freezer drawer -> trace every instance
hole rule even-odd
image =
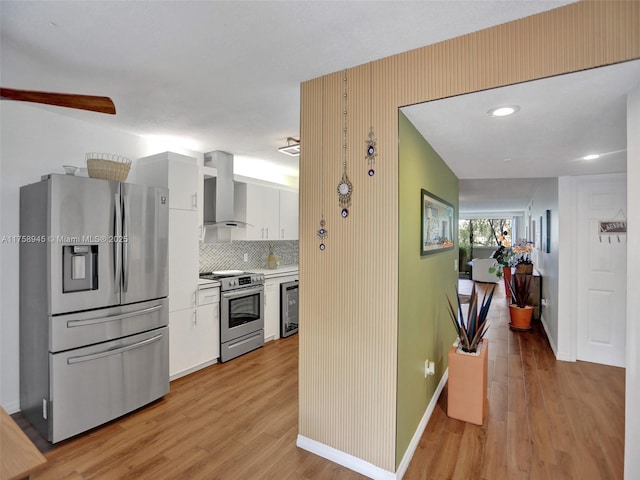
[[[64,315],[49,316],[50,328],[49,351],[54,353],[69,349],[81,347],[140,333],[168,325],[168,313],[167,298],[121,306]]]
[[[95,427],[132,411],[169,393],[169,348],[168,327],[155,330],[117,340],[59,353],[49,353],[50,385],[48,439],[54,443]]]

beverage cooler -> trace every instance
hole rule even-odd
[[[299,283],[296,279],[296,281],[281,283],[281,290],[280,313],[281,319],[280,323],[281,331],[280,333],[282,338],[290,336],[298,332],[298,289]]]

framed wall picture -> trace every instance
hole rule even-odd
[[[530,241],[533,245],[535,248],[536,236],[536,222],[535,220],[531,220],[531,234]]]
[[[546,233],[545,247],[545,251],[546,253],[550,253],[550,238],[551,214],[551,210],[547,209],[546,212],[545,235]]]
[[[541,215],[539,218],[539,236],[537,244],[538,249],[541,250],[543,249],[543,218]]]
[[[425,255],[451,249],[455,246],[453,237],[455,213],[453,205],[421,188],[421,241],[420,254]]]

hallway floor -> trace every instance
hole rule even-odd
[[[404,480],[469,478],[489,480],[553,480],[557,479],[608,480],[623,479],[625,369],[584,362],[562,362],[555,359],[540,322],[534,322],[531,332],[515,332],[508,329],[509,313],[503,284],[499,284],[490,309],[491,326],[488,332],[489,348],[488,412],[482,427],[447,418],[447,391],[445,387],[405,476]],[[470,291],[471,282],[461,281],[460,292]],[[478,288],[483,289],[492,284],[478,284]]]

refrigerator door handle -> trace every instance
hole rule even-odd
[[[122,262],[121,255],[121,247],[119,242],[112,242],[114,254],[114,291],[119,292],[120,290]],[[115,207],[114,230],[114,238],[117,239],[121,237],[122,221],[122,208],[120,194],[115,194]]]
[[[67,327],[69,328],[92,325],[125,319],[133,317],[140,316],[155,312],[161,309],[164,306],[160,304],[145,309],[127,313],[104,317],[88,319],[84,320],[71,320],[67,321]]]
[[[123,213],[123,228],[122,237],[117,237],[117,244],[122,245],[123,257],[122,267],[123,273],[123,291],[127,292],[128,288],[129,272],[129,253],[128,244],[130,207],[129,202],[129,196],[125,193],[123,197],[124,202]]]
[[[67,365],[90,361],[122,353],[131,350],[139,348],[158,341],[162,338],[163,334],[158,334],[158,335],[142,341],[133,344],[118,348],[97,353],[81,356],[67,358]]]

